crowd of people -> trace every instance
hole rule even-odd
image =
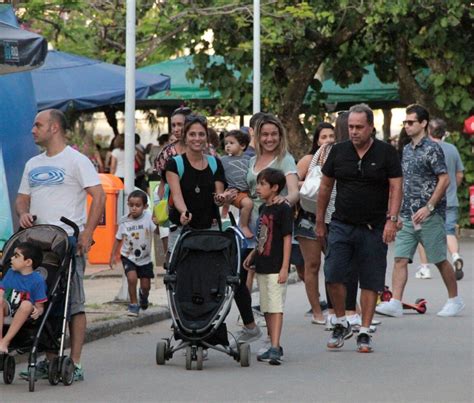
[[[448,299],[437,315],[444,317],[456,316],[465,306],[458,293],[456,279],[462,279],[463,262],[454,235],[457,212],[456,187],[462,179],[463,167],[455,148],[442,142],[446,127],[440,119],[432,119],[422,105],[407,106],[403,127],[409,142],[403,147],[401,160],[395,146],[375,138],[373,111],[366,104],[359,104],[338,115],[334,126],[326,121],[317,125],[310,150],[298,163],[289,152],[287,131],[276,115],[260,112],[251,117],[250,126],[222,135],[222,148],[210,139],[207,118],[184,107],[176,109],[171,116],[171,135],[161,138],[159,146],[149,147],[150,165],[149,174],[161,179],[157,197],[163,198],[168,190],[173,200],[169,213],[171,225],[163,232],[168,257],[184,225],[196,229],[218,229],[219,216],[232,205],[241,210],[240,223],[246,246],[242,259],[243,265],[234,298],[242,320],[242,329],[236,336],[236,343],[253,342],[264,335],[256,320],[251,294],[255,276],[260,290],[259,311],[264,315],[267,331],[266,345],[257,355],[257,360],[280,366],[283,356],[281,341],[287,280],[290,263],[294,262],[305,287],[312,324],[325,326],[331,332],[327,345],[328,349],[340,349],[357,328],[356,350],[362,353],[373,352],[374,312],[393,317],[403,316],[402,297],[408,278],[407,264],[411,263],[418,245],[423,245],[427,263],[436,264],[447,289]],[[84,379],[81,356],[86,324],[83,283],[84,255],[92,245],[92,235],[104,209],[105,197],[97,172],[90,160],[66,144],[66,120],[59,110],[46,110],[37,115],[32,132],[35,142],[46,150],[26,163],[16,205],[20,225],[26,229],[37,223],[56,224],[71,232],[59,219],[64,214],[79,225],[81,231],[77,247],[77,267],[71,289],[71,357],[75,365],[75,381]],[[111,257],[113,266],[118,248],[129,285],[129,314],[135,316],[147,307],[153,268],[151,257],[152,234],[159,230],[147,208],[148,198],[141,189],[128,195],[128,214],[121,219]],[[19,245],[11,266],[17,277],[30,275],[38,260],[30,246]],[[321,184],[313,207],[299,204],[300,188],[315,168],[321,170]],[[388,245],[395,241],[395,257],[392,282],[393,298],[377,305],[378,294],[384,289]],[[40,292],[31,294],[17,312],[17,326],[27,317],[41,314],[45,296]],[[116,136],[111,152],[110,172],[123,179],[123,136]],[[145,150],[136,138],[136,186],[145,189]],[[0,353],[7,350],[13,331],[0,338]],[[7,299],[9,284],[6,277],[0,284],[0,297]],[[38,376],[48,376],[46,360],[37,365]],[[8,304],[1,301],[0,319],[12,313]],[[319,271],[324,254],[324,288],[319,283]],[[86,217],[86,195],[93,197]],[[453,267],[447,257],[447,248],[452,253]]]

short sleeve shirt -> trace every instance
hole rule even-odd
[[[450,183],[446,191],[447,207],[458,207],[459,203],[457,195],[457,190],[456,173],[464,171],[464,166],[459,153],[456,147],[452,144],[442,141],[437,144],[442,148],[445,158],[448,173],[450,181]]]
[[[379,225],[385,222],[388,208],[389,190],[389,179],[401,177],[402,173],[397,151],[390,145],[374,138],[373,143],[361,159],[351,141],[349,140],[336,144],[332,148],[322,169],[323,174],[336,180],[336,192],[335,211],[332,218],[350,224],[358,225],[363,224]]]
[[[279,273],[283,262],[283,238],[287,235],[292,235],[293,219],[293,215],[291,207],[285,203],[280,204],[264,205],[260,206],[260,213],[257,226],[257,246],[255,260],[256,272],[262,274]]]
[[[221,159],[225,173],[227,183],[230,188],[234,188],[240,191],[248,191],[247,174],[249,166],[250,158],[248,155],[243,154],[240,156],[223,156]]]
[[[0,282],[0,289],[3,289],[5,293],[4,298],[9,302],[12,312],[12,313],[16,312],[22,301],[28,300],[33,304],[47,302],[46,287],[46,283],[42,276],[38,272],[34,272],[24,275],[11,269],[7,271],[7,272],[4,278]]]
[[[254,167],[256,162],[256,157],[252,157],[249,164],[249,169],[247,175],[247,182],[249,187],[250,195],[254,203],[253,214],[258,215],[259,208],[263,203],[256,193],[257,177],[259,172],[255,171]],[[276,159],[272,160],[270,164],[266,168],[272,168],[281,170],[286,176],[290,174],[297,175],[297,169],[295,161],[291,154],[287,153],[281,160]],[[286,185],[280,194],[286,196],[288,192]]]
[[[59,220],[63,216],[76,223],[82,231],[86,222],[86,199],[87,195],[86,188],[101,184],[99,176],[92,163],[86,156],[68,146],[63,151],[56,155],[50,157],[43,153],[30,159],[26,164],[18,193],[31,196],[30,213],[37,216],[36,224],[50,224],[60,226],[72,237],[73,229]]]
[[[182,154],[183,159],[184,171],[180,182],[182,194],[188,211],[193,215],[190,226],[196,229],[205,229],[211,227],[213,219],[217,218],[218,209],[214,202],[215,184],[216,180],[225,184],[225,177],[223,167],[220,160],[216,157],[217,169],[214,175],[209,165],[203,170],[197,170],[189,163],[186,154]],[[166,171],[173,172],[179,176],[175,160],[171,157],[166,167]],[[174,224],[179,225],[179,212],[177,218],[175,214],[170,214],[170,218]],[[178,212],[175,209],[174,213]]]
[[[151,262],[151,255],[153,235],[156,225],[153,223],[151,213],[148,211],[144,211],[144,213],[139,217],[135,219],[128,216],[122,217],[116,235],[116,239],[123,240],[121,251],[121,256],[125,257],[137,265],[142,266]]]
[[[426,137],[424,137],[415,147],[410,143],[405,146],[403,150],[402,166],[403,170],[403,200],[401,214],[403,218],[408,219],[418,210],[426,205],[433,194],[438,182],[438,176],[447,173],[447,169],[443,152],[439,145]],[[444,218],[446,207],[446,197],[445,194],[435,207],[435,212],[439,214]]]

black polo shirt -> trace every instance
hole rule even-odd
[[[322,169],[323,174],[336,180],[336,193],[335,209],[332,218],[351,224],[366,224],[377,225],[385,222],[388,208],[389,188],[388,178],[402,177],[402,170],[397,151],[389,144],[376,139],[361,160],[355,148],[350,140],[337,144],[333,146]]]

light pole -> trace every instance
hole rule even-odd
[[[261,77],[261,73],[260,66],[261,68],[260,54],[260,0],[254,0],[253,5],[254,16],[253,17],[253,114],[260,112],[261,104],[261,91],[260,87]]]

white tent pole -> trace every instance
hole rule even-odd
[[[254,12],[253,29],[253,114],[260,112],[261,104],[261,91],[260,87],[261,79],[261,71],[260,64],[261,66],[260,55],[260,0],[254,0],[253,3]]]
[[[125,91],[125,192],[126,196],[132,192],[134,188],[134,183],[135,175],[134,168],[135,146],[135,58],[135,45],[136,4],[135,0],[127,0],[126,17],[126,68]]]

